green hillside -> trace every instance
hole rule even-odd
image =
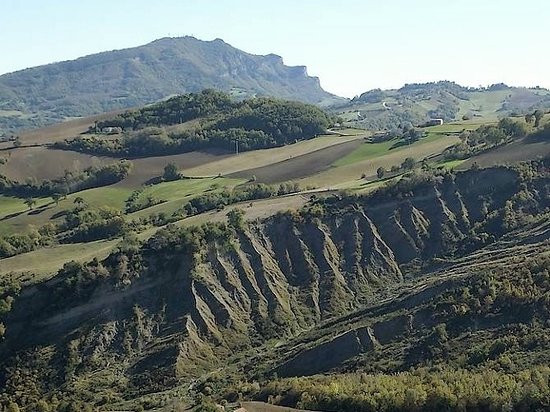
[[[234,147],[243,151],[273,147],[313,138],[326,132],[334,123],[335,119],[314,105],[270,98],[257,98],[238,101],[232,99],[228,94],[207,89],[199,93],[193,93],[173,97],[165,101],[137,110],[125,112],[111,119],[106,119],[95,124],[86,134],[54,144],[54,148],[100,155],[124,157],[146,157],[182,153],[195,150],[216,149],[227,150]],[[115,128],[123,132],[113,136],[104,132]]]
[[[316,106],[271,98],[235,99],[223,92],[206,89],[135,109],[72,121],[22,134],[19,142],[0,145],[0,410],[49,411],[221,410],[274,411],[296,410],[343,411],[484,409],[488,403],[509,410],[540,409],[550,394],[547,383],[548,245],[550,118],[544,111],[527,112],[533,116],[472,118],[423,128],[405,127],[388,134],[336,126],[336,119]]]
[[[318,79],[308,76],[305,67],[289,67],[284,65],[281,57],[274,55],[259,56],[250,54],[235,48],[219,39],[212,41],[203,41],[190,37],[164,38],[140,47],[99,53],[74,60],[32,68],[0,76],[0,132],[45,125],[76,116],[83,116],[151,103],[176,94],[199,91],[206,88],[214,88],[227,91],[237,96],[272,96],[319,104],[328,104],[339,99],[320,88]]]
[[[446,122],[461,120],[476,120],[485,122],[512,115],[523,115],[533,112],[538,109],[546,110],[550,108],[550,91],[542,88],[530,88],[512,87],[502,84],[498,84],[483,88],[474,88],[464,87],[449,81],[418,84],[408,84],[399,89],[387,90],[376,89],[368,91],[356,97],[349,102],[335,109],[346,121],[353,125],[373,130],[392,129],[404,124],[421,125],[430,119],[439,118]]]
[[[2,403],[14,402],[29,410],[43,404],[56,409],[64,405],[112,410],[165,409],[189,403],[235,402],[247,397],[311,410],[338,411],[408,410],[412,408],[460,410],[465,404],[482,410],[488,404],[530,409],[542,408],[548,398],[548,248],[549,232],[548,164],[548,160],[457,173],[445,170],[418,170],[395,183],[366,196],[331,196],[324,199],[311,198],[303,208],[250,222],[235,208],[223,223],[210,222],[200,226],[166,226],[145,241],[127,236],[105,259],[68,263],[51,279],[34,279],[41,286],[29,285],[29,279],[3,276],[1,293],[4,343],[0,346]]]

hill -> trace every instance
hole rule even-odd
[[[417,171],[393,185],[369,195],[313,199],[301,210],[246,223],[238,212],[230,214],[227,224],[163,228],[142,245],[127,240],[103,260],[66,264],[55,277],[37,286],[21,284],[14,278],[4,277],[2,285],[4,341],[0,347],[2,400],[11,400],[32,409],[40,398],[49,405],[86,403],[118,410],[135,410],[137,402],[148,409],[170,407],[170,399],[189,400],[188,396],[226,397],[231,403],[240,395],[279,402],[306,409],[350,411],[391,410],[441,406],[441,402],[463,402],[481,409],[487,400],[536,409],[548,395],[547,380],[548,257],[549,165],[547,160],[523,164],[514,168],[499,167],[455,173]],[[526,379],[532,382],[539,396],[507,389],[493,386],[498,382],[525,386]],[[324,378],[279,379],[328,372]],[[432,385],[425,375],[432,364],[437,366],[432,372]],[[419,397],[408,391],[412,381]],[[447,410],[461,410],[453,403]]]
[[[221,40],[203,41],[190,37],[164,38],[139,47],[100,53],[73,60],[36,67],[0,76],[0,131],[34,127],[61,121],[68,118],[84,116],[148,104],[176,94],[194,92],[207,88],[213,88],[230,92],[237,96],[272,96],[319,104],[328,104],[341,99],[324,91],[320,86],[318,79],[307,75],[306,68],[302,66],[293,67],[285,66],[281,57],[272,54],[264,56],[253,55],[235,48]]]
[[[199,93],[193,93],[177,96],[141,109],[125,112],[112,119],[107,119],[96,123],[90,131],[90,135],[83,135],[74,139],[54,144],[55,148],[78,151],[95,154],[129,157],[139,157],[172,154],[210,148],[228,150],[233,144],[242,151],[279,146],[314,137],[325,132],[334,123],[334,119],[316,106],[272,98],[258,98],[236,101],[225,93],[207,89]],[[118,130],[120,135],[112,137],[106,130]],[[125,132],[121,138],[120,132]]]
[[[441,81],[432,83],[414,84],[408,84],[398,89],[385,90],[375,89],[366,92],[354,98],[348,103],[338,107],[336,111],[347,121],[356,126],[374,130],[393,129],[404,124],[420,125],[431,119],[439,118],[446,122],[461,120],[495,120],[501,117],[531,113],[538,109],[550,109],[550,91],[542,88],[532,88],[510,87],[504,84],[498,84],[483,88],[474,88],[464,87],[449,81]]]
[[[534,409],[549,392],[542,384],[547,374],[546,332],[549,189],[550,119],[543,114],[500,119],[477,118],[418,129],[407,129],[383,139],[361,129],[325,129],[335,120],[316,106],[270,98],[233,99],[226,93],[207,90],[178,96],[145,107],[66,122],[20,135],[19,144],[5,143],[0,147],[0,408],[16,403],[27,410],[185,410],[192,404],[202,404],[198,410],[214,410],[214,401],[227,400],[225,410],[281,410],[264,403],[278,403],[301,410],[341,411],[376,410],[459,409],[465,404],[483,410],[484,402]],[[226,135],[240,138],[243,151],[236,154]],[[532,375],[538,395],[522,390]],[[489,382],[505,382],[506,389]]]

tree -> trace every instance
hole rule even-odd
[[[377,177],[380,179],[382,179],[384,177],[385,173],[385,169],[383,167],[379,167],[376,172],[377,173]]]
[[[69,188],[67,184],[64,184],[59,187],[59,192],[61,196],[65,199],[66,199],[68,194],[69,194]]]
[[[30,197],[24,200],[24,203],[28,206],[30,210],[32,210],[36,203],[36,200]]]
[[[544,115],[544,112],[541,110],[539,109],[535,111],[533,115],[535,119],[535,123],[534,125],[535,127],[539,127],[541,121]]]
[[[408,170],[412,170],[416,164],[416,162],[413,158],[409,157],[408,157],[402,162],[401,167],[403,169]]]
[[[11,402],[7,405],[6,410],[8,412],[20,412],[20,409],[17,403],[13,402]]]
[[[498,122],[498,127],[505,132],[507,136],[509,136],[513,138],[517,138],[522,137],[526,135],[528,130],[525,124],[515,121],[509,118],[503,118]]]
[[[141,242],[134,232],[129,232],[124,234],[122,239],[118,245],[119,250],[122,252],[137,252],[141,246]]]
[[[78,196],[74,199],[73,203],[79,207],[83,207],[86,203],[86,202],[82,197]]]
[[[227,213],[227,216],[229,225],[235,228],[236,229],[242,228],[244,223],[244,218],[245,212],[240,209],[236,208],[231,210]]]
[[[163,179],[166,181],[172,181],[179,180],[181,176],[176,165],[172,163],[168,163],[164,168]]]
[[[60,193],[53,193],[51,196],[52,199],[55,203],[57,207],[62,196]]]
[[[49,412],[52,410],[49,404],[43,400],[39,400],[36,404],[35,407],[35,411],[38,412]]]

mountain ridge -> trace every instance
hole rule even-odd
[[[12,130],[43,125],[66,119],[148,104],[176,94],[199,91],[207,87],[231,92],[236,96],[270,96],[324,105],[342,99],[323,90],[317,77],[308,76],[306,66],[286,66],[280,56],[274,54],[256,55],[242,51],[219,39],[204,41],[187,36],[179,38],[162,38],[141,46],[92,54],[75,59],[39,66],[5,74],[0,76],[0,129]]]

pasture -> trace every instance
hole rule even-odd
[[[101,259],[107,256],[119,241],[117,238],[113,240],[106,240],[84,243],[66,244],[40,249],[0,260],[0,276],[11,273],[21,276],[21,280],[27,283],[33,283],[38,280],[46,278],[58,271],[66,262],[73,260],[83,262],[90,260],[96,257]]]

